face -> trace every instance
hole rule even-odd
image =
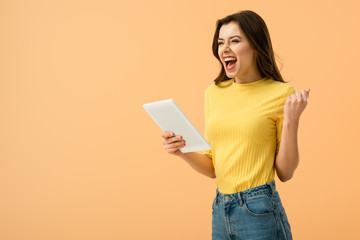
[[[255,66],[255,52],[252,48],[239,26],[236,22],[230,22],[230,23],[222,25],[219,32],[218,47],[218,54],[224,67],[226,74],[229,78],[241,77],[246,75],[250,72],[254,72]],[[234,65],[232,60],[228,66],[225,61],[225,56],[231,56],[237,59]]]

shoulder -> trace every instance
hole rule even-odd
[[[212,90],[215,86],[215,83],[214,83],[210,85],[204,90],[207,91],[211,91],[211,88]]]
[[[204,93],[206,94],[204,95],[207,95],[211,93],[211,92],[215,90],[216,86],[214,82],[213,84],[212,84],[207,87],[206,88]]]
[[[217,84],[213,83],[206,88],[205,91],[206,92],[218,91],[222,89],[230,87],[232,84],[233,79],[227,79],[229,80],[225,80],[221,82],[216,85]]]
[[[296,93],[296,91],[297,91],[295,86],[293,84],[289,83],[284,83],[286,88],[287,93],[291,94],[289,95]]]
[[[284,95],[289,96],[293,94],[297,91],[295,86],[293,84],[289,83],[282,82],[273,80],[271,78],[271,83],[274,88],[274,90],[280,94],[280,95]]]

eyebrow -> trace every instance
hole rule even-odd
[[[242,38],[241,37],[237,35],[234,35],[230,37],[230,39],[236,37]],[[222,38],[218,38],[218,40],[224,40]]]

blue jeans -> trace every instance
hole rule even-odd
[[[216,192],[216,196],[213,201],[212,208],[212,240],[261,240],[292,240],[291,228],[286,213],[275,185],[275,180],[265,184],[236,193],[230,194],[221,194],[217,187]]]

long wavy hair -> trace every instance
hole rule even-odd
[[[236,22],[240,28],[247,38],[249,42],[255,53],[256,65],[262,78],[266,77],[278,81],[285,83],[279,70],[276,63],[273,50],[269,32],[265,22],[258,14],[250,10],[245,10],[229,15],[224,18],[217,20],[216,24],[216,28],[213,40],[212,47],[213,53],[220,63],[221,67],[221,71],[218,76],[214,81],[216,85],[223,81],[231,79],[227,76],[223,65],[218,54],[218,41],[219,33],[221,26],[230,22]]]

